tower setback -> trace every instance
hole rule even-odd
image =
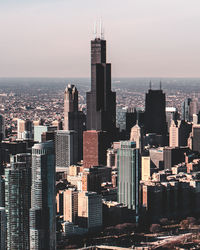
[[[112,134],[115,133],[116,123],[116,93],[111,91],[111,64],[106,64],[106,41],[99,38],[95,38],[95,39],[91,41],[91,91],[87,93],[87,130],[91,130],[106,131]]]

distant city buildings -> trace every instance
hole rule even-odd
[[[33,88],[31,94],[25,90],[19,94],[14,87],[13,93],[5,89],[6,94],[0,94],[0,98],[5,102],[1,106],[4,115],[0,115],[0,249],[55,250],[57,241],[69,243],[71,236],[97,232],[107,227],[134,222],[146,224],[157,223],[163,218],[170,219],[182,219],[188,216],[198,216],[200,212],[199,206],[200,190],[200,157],[199,94],[166,89],[167,99],[162,89],[154,90],[150,87],[144,101],[144,91],[139,84],[144,80],[138,79],[137,85],[130,87],[121,87],[118,81],[114,81],[114,87],[119,94],[116,101],[116,94],[111,88],[111,65],[106,62],[106,42],[101,34],[91,41],[91,90],[85,95],[87,84],[84,78],[84,88],[80,85],[79,93],[74,85],[68,84],[65,90],[57,85],[52,84],[51,88]],[[182,117],[179,116],[182,105]]]
[[[0,141],[2,141],[4,139],[5,135],[5,121],[4,116],[0,114]]]
[[[190,147],[192,150],[200,153],[200,125],[193,125],[192,130],[191,136],[190,136],[189,140],[191,141],[190,146]]]
[[[200,110],[200,104],[198,98],[187,98],[182,104],[182,120],[188,121],[191,122],[193,121],[193,116],[194,114],[198,114]]]
[[[18,139],[32,139],[33,137],[33,125],[32,121],[27,119],[28,120],[24,120],[18,119],[17,124],[17,131]]]

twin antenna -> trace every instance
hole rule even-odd
[[[101,18],[98,24],[97,20],[94,24],[94,38],[96,39],[97,38],[104,39],[104,32]]]
[[[152,88],[152,84],[150,80],[149,87],[150,91]],[[160,80],[160,90],[162,90],[162,82]]]

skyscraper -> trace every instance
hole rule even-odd
[[[189,121],[191,120],[190,113],[190,104],[192,101],[192,99],[191,98],[187,98],[182,104],[182,120]]]
[[[168,130],[168,132],[171,124],[171,120],[172,120],[176,122],[179,118],[180,115],[179,114],[177,108],[173,107],[166,107],[166,118]]]
[[[158,135],[166,136],[167,132],[167,125],[166,120],[165,105],[166,107],[165,95],[161,89],[157,90],[155,90],[149,89],[148,93],[146,93],[145,106],[145,132],[148,133],[155,133]]]
[[[118,177],[118,202],[127,205],[129,209],[135,210],[137,216],[138,213],[139,205],[139,187],[141,163],[139,150],[140,149],[136,148],[136,142],[127,141],[121,141],[120,143],[120,147],[118,150],[117,155]]]
[[[57,172],[61,171],[68,171],[70,165],[72,165],[77,164],[78,158],[78,148],[77,133],[76,131],[72,131],[60,130],[61,131],[56,131],[55,140],[55,146],[56,166],[56,170]]]
[[[0,114],[0,141],[2,141],[4,139],[5,135],[5,125],[4,116]]]
[[[18,249],[25,250],[29,250],[29,222],[30,196],[31,196],[30,191],[30,184],[31,186],[29,175],[30,177],[30,165],[25,162],[12,162],[10,167],[5,169],[5,206],[7,221],[7,249],[20,250]]]
[[[5,207],[5,177],[1,175],[0,178],[0,207]]]
[[[102,196],[94,192],[79,192],[78,195],[78,215],[79,225],[84,228],[86,228],[90,231],[91,230],[92,231],[100,229],[102,226]]]
[[[138,123],[136,125],[132,127],[130,137],[130,141],[135,141],[136,143],[136,147],[140,149],[140,153],[143,149],[143,131],[141,127],[140,127]]]
[[[187,153],[189,152],[189,148],[187,147],[173,147],[175,148],[169,147],[164,147],[163,152],[164,164],[164,168],[170,170],[171,170],[172,167],[177,164],[180,163],[184,162],[185,158],[185,153]]]
[[[5,248],[6,250],[6,220],[5,207],[0,207],[0,249],[4,250]]]
[[[78,191],[77,191],[74,189],[67,189],[69,190],[64,190],[63,195],[63,209],[64,221],[67,221],[75,223],[77,222],[78,212]]]
[[[182,120],[178,120],[176,123],[173,119],[171,122],[171,124],[169,130],[169,145],[170,147],[174,147],[187,146],[187,142],[191,131],[192,129],[192,124],[187,122],[188,121]]]
[[[96,38],[91,41],[91,91],[87,93],[87,130],[91,130],[106,131],[113,135],[115,134],[116,124],[116,93],[111,91],[111,64],[106,64],[106,41],[100,38]]]
[[[200,153],[200,126],[198,123],[197,125],[193,125],[192,130],[191,136],[192,144],[191,146],[193,147],[191,149],[194,151],[196,151]]]
[[[110,140],[109,141],[109,136],[108,132],[91,130],[89,131],[85,131],[83,135],[83,161],[84,167],[89,168],[93,166],[95,166],[106,165],[106,161],[107,149],[109,148],[109,144]]]
[[[189,117],[191,122],[193,118],[193,114],[198,114],[200,109],[199,105],[200,106],[198,98],[194,98],[190,103],[189,108]]]
[[[17,121],[17,125],[18,139],[32,139],[33,135],[33,123],[32,121],[27,119],[28,120],[23,121],[25,120],[18,119]]]
[[[70,84],[69,83],[65,91],[64,98],[64,130],[73,130],[77,132],[78,148],[78,160],[82,160],[83,150],[83,134],[85,118],[85,114],[81,111],[79,111],[78,106],[78,92],[75,86]]]
[[[48,142],[36,144],[32,147],[32,177],[31,198],[30,221],[30,250],[40,250],[47,249],[52,250],[56,249],[56,232],[55,217],[56,213],[55,206],[55,165],[54,146],[52,141],[48,141]]]
[[[47,126],[39,125],[38,126],[34,126],[34,141],[39,142],[43,141],[42,140],[42,137],[41,137],[43,133],[48,131],[48,127]]]
[[[131,132],[132,127],[136,125],[137,122],[140,127],[144,127],[144,123],[145,113],[143,109],[139,108],[136,109],[130,108],[127,110],[126,117],[126,132],[128,136],[127,137],[128,139]]]

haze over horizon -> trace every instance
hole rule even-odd
[[[93,37],[93,26],[95,21],[102,18],[107,42],[107,61],[112,63],[112,77],[200,77],[199,67],[200,63],[200,36],[198,32],[200,20],[199,10],[200,4],[199,0],[129,0],[121,1],[111,0],[107,1],[87,0],[28,0],[17,0],[2,0],[0,4],[0,28],[1,32],[0,51],[0,77],[90,77],[90,41]]]

